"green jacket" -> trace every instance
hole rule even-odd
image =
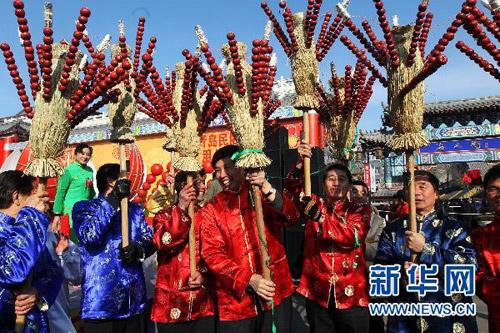
[[[94,198],[96,194],[92,183],[93,179],[93,170],[88,166],[83,166],[76,161],[66,167],[63,174],[59,178],[57,186],[57,190],[54,202],[53,210],[54,214],[62,215],[69,214],[70,222],[72,227],[72,218],[71,214],[73,206],[77,202]]]

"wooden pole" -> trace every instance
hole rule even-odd
[[[16,315],[15,326],[15,333],[21,333],[24,331],[26,319],[26,315]],[[28,292],[31,288],[33,275],[33,271],[31,271],[26,279],[23,283],[19,290],[19,294],[22,294]],[[44,177],[40,177],[38,185],[37,190],[38,193],[47,191],[47,184],[48,178]]]
[[[197,270],[196,263],[196,250],[195,227],[195,203],[192,201],[189,205],[188,210],[188,214],[191,220],[191,223],[189,233],[189,249],[190,269],[190,274],[192,278]],[[187,179],[187,185],[192,185],[194,181],[192,176],[188,174]]]
[[[169,174],[173,177],[175,176],[174,167],[173,168],[175,152],[174,151],[170,151],[170,167]],[[168,187],[172,194],[173,192],[174,194],[174,182],[172,182]]]
[[[415,177],[414,179],[415,162],[414,158],[413,151],[407,151],[406,153],[407,169],[409,177],[408,178],[408,201],[410,213],[409,214],[409,227],[411,232],[417,232],[416,214],[415,193]],[[412,252],[410,258],[411,262],[416,262],[417,253]]]
[[[263,277],[267,280],[271,280],[271,276],[270,271],[268,264],[269,255],[267,246],[266,233],[264,221],[263,210],[261,198],[261,191],[258,186],[252,185],[252,193],[254,201],[256,213],[257,227],[260,240],[261,257],[260,255]]]
[[[15,328],[15,333],[20,333],[24,332],[25,325],[26,319],[26,314],[22,315],[16,315]],[[21,294],[25,293],[29,291],[31,287],[33,275],[33,271],[31,271],[28,276],[19,290],[19,294]]]
[[[121,209],[121,222],[122,244],[123,248],[129,245],[129,231],[128,208],[128,198],[123,198],[120,203]],[[119,146],[120,170],[120,178],[127,178],[127,168],[126,147],[126,143],[120,143]]]
[[[311,188],[310,165],[310,159],[309,157],[305,157],[303,162],[304,170],[304,191],[306,196],[311,196]],[[302,138],[305,143],[309,143],[309,115],[308,111],[304,110],[303,113],[303,138]]]

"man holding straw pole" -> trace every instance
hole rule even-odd
[[[458,303],[472,303],[471,297],[460,293],[452,293],[450,297],[445,294],[444,282],[445,276],[445,266],[451,264],[476,266],[476,254],[472,240],[467,228],[457,220],[439,211],[436,206],[439,195],[439,181],[436,176],[427,171],[417,170],[415,174],[415,181],[414,185],[417,220],[417,232],[408,230],[409,216],[398,219],[388,224],[381,234],[374,264],[391,265],[397,264],[402,266],[399,294],[392,302],[399,303],[450,303],[454,306]],[[387,326],[387,332],[478,332],[475,316],[443,315],[441,316],[389,316]],[[410,290],[412,271],[416,273],[417,279],[427,280],[432,276],[436,275],[438,279],[438,291],[421,294]],[[433,265],[438,265],[438,271],[424,278],[422,269],[429,269]],[[411,253],[415,253],[417,257],[417,262],[423,265],[415,267],[411,259]]]
[[[79,242],[80,251],[82,255],[82,303],[81,316],[84,321],[84,327],[87,332],[103,332],[138,333],[145,332],[145,322],[144,313],[146,305],[146,289],[142,263],[145,258],[152,254],[154,250],[151,243],[152,237],[152,231],[145,220],[144,211],[141,205],[134,203],[129,203],[127,214],[130,230],[130,242],[128,246],[122,247],[121,226],[122,216],[119,203],[130,195],[130,181],[126,179],[119,179],[120,173],[120,164],[105,164],[99,168],[96,177],[99,194],[98,198],[79,202],[73,208],[73,219]]]
[[[192,219],[189,213],[189,207],[192,202],[196,203],[195,214],[199,213],[199,203],[203,197],[205,189],[201,179],[196,172],[181,171],[176,174],[174,186],[178,199],[174,205],[167,207],[155,215],[153,222],[154,230],[153,243],[158,250],[158,270],[152,314],[152,318],[157,324],[158,332],[179,332],[208,333],[215,332],[214,303],[213,289],[208,278],[206,265],[200,256],[200,217]],[[190,272],[191,260],[189,250],[189,235],[192,223],[195,236],[195,273]],[[188,177],[195,179],[195,183],[189,184]]]
[[[237,146],[226,146],[216,151],[212,160],[217,179],[223,185],[223,191],[215,196],[201,211],[201,241],[202,255],[215,278],[218,307],[220,332],[271,332],[271,328],[275,325],[278,332],[289,332],[291,317],[291,298],[294,288],[285,253],[281,240],[281,232],[283,227],[298,221],[298,213],[289,195],[278,193],[267,181],[263,171],[257,170],[245,173],[243,169],[237,168],[234,160],[241,154]],[[254,199],[251,193],[252,185],[260,188],[265,224],[265,234],[269,256],[266,263],[271,273],[271,280],[263,278],[263,268],[260,261],[260,237],[256,224],[256,213],[253,205]]]

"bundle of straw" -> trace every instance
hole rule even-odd
[[[251,103],[252,81],[251,83],[252,70],[251,66],[247,63],[246,58],[247,47],[243,42],[238,42],[238,53],[242,69],[241,70],[243,76],[244,88],[247,93],[242,96],[238,93],[234,93],[232,102],[226,105],[226,113],[232,126],[233,132],[240,148],[245,153],[236,161],[236,166],[243,169],[258,168],[265,168],[271,164],[271,160],[263,153],[264,143],[264,120],[265,116],[263,100],[259,99],[257,103],[257,113],[253,116],[250,111]],[[231,60],[231,53],[229,49],[229,45],[225,44],[222,49],[227,65],[227,82],[230,89],[235,92],[238,91],[237,77],[235,71],[234,64]]]
[[[380,25],[385,32],[385,44],[377,39],[370,25],[366,20],[362,22],[363,27],[368,36],[368,39],[356,26],[352,20],[346,20],[346,25],[362,44],[379,65],[386,68],[388,76],[387,81],[371,61],[354,44],[347,36],[342,36],[341,40],[347,47],[372,73],[383,85],[388,87],[388,102],[390,118],[395,134],[388,143],[389,147],[397,151],[413,151],[428,143],[422,131],[424,104],[424,80],[435,72],[448,61],[446,56],[442,53],[453,38],[455,29],[462,24],[460,17],[465,13],[460,13],[447,31],[436,45],[427,58],[425,54],[425,48],[433,16],[430,12],[426,13],[428,5],[428,0],[423,0],[418,8],[417,18],[414,25],[398,26],[395,15],[394,26],[391,30],[386,18],[384,6],[381,0],[374,0],[379,18]],[[463,6],[463,12],[467,6]]]
[[[429,143],[422,130],[424,107],[424,95],[425,89],[423,81],[417,84],[414,89],[403,95],[401,93],[404,87],[408,85],[423,68],[424,64],[420,52],[416,52],[412,66],[406,66],[407,58],[411,45],[414,26],[407,25],[393,28],[393,33],[396,49],[400,62],[399,66],[389,66],[387,70],[388,76],[388,103],[390,120],[395,132],[387,144],[392,149],[398,151],[403,151],[414,150]]]
[[[175,152],[176,150],[176,139],[174,135],[174,131],[170,127],[166,127],[165,132],[165,142],[162,147],[163,147],[164,150],[168,152]]]
[[[132,80],[126,83],[122,82],[116,87],[120,92],[120,96],[117,103],[108,104],[108,115],[112,123],[111,142],[118,142],[131,143],[135,141],[134,133],[131,128],[137,109],[137,105],[131,89],[135,89],[136,85],[135,81]],[[112,57],[120,56],[122,50],[119,44],[114,44],[111,49]],[[131,50],[127,45],[127,59],[130,61]],[[128,74],[131,74],[132,69],[130,69]]]
[[[332,76],[330,84],[333,93],[329,94],[324,92],[322,87],[318,85],[318,92],[320,103],[319,112],[322,120],[327,123],[331,145],[334,147],[335,157],[345,163],[352,158],[352,149],[355,143],[357,131],[357,125],[363,113],[372,94],[372,87],[375,81],[374,76],[366,79],[367,73],[367,69],[358,60],[353,77],[351,74],[351,66],[346,66],[346,72],[344,77],[338,77],[336,73],[335,68],[332,63]]]
[[[38,91],[35,103],[35,111],[30,131],[29,142],[33,158],[26,166],[25,173],[36,177],[56,177],[64,171],[56,159],[63,153],[71,128],[71,124],[67,117],[70,108],[70,99],[79,84],[78,72],[78,67],[74,65],[69,73],[69,82],[66,91],[62,92],[56,88],[61,77],[62,69],[65,63],[65,56],[69,50],[69,45],[63,42],[54,44],[52,48],[53,52],[52,71],[52,98],[48,101],[42,97],[42,92]],[[78,62],[83,58],[83,53],[77,52],[75,60]]]
[[[316,109],[319,107],[319,103],[315,93],[316,86],[319,79],[319,72],[314,43],[309,47],[306,46],[306,35],[307,33],[304,26],[304,14],[300,12],[293,15],[294,30],[298,47],[296,51],[290,56],[290,62],[292,70],[292,75],[296,92],[296,97],[294,103],[294,107],[298,109]]]
[[[281,0],[279,4],[283,11],[283,15],[286,26],[287,35],[266,2],[262,2],[261,6],[268,17],[273,27],[274,32],[290,61],[292,69],[292,75],[295,86],[296,96],[294,103],[295,108],[303,110],[317,109],[319,106],[319,102],[315,93],[317,83],[319,79],[319,72],[318,63],[322,61],[338,37],[344,27],[343,18],[348,15],[347,8],[349,4],[348,0],[338,5],[341,9],[330,25],[332,14],[329,10],[325,16],[322,24],[320,33],[316,41],[314,40],[316,24],[320,19],[319,13],[323,2],[322,0],[309,0],[306,14],[300,12],[293,14],[291,9],[287,5],[286,1]]]
[[[168,187],[163,185],[159,185],[156,191],[153,192],[146,202],[145,206],[148,211],[153,214],[157,214],[163,209],[172,205],[175,203],[175,197]]]
[[[186,124],[183,124],[179,121],[175,122],[173,129],[173,136],[175,139],[175,151],[177,152],[173,166],[176,169],[188,172],[198,172],[203,168],[198,158],[199,150],[201,146],[201,133],[197,132],[198,122],[198,118],[201,114],[200,98],[198,90],[196,88],[194,95],[193,108],[187,111]],[[185,63],[178,63],[175,68],[178,80],[173,95],[173,103],[176,108],[180,110],[183,90],[182,82],[184,77],[185,67]]]
[[[422,0],[419,6],[414,25],[399,27],[395,16],[393,29],[389,28],[385,9],[382,0],[374,0],[380,26],[384,32],[385,44],[377,39],[368,21],[361,22],[368,37],[367,39],[358,27],[350,20],[346,20],[346,25],[349,29],[359,40],[379,65],[386,68],[388,75],[387,81],[373,64],[354,44],[347,36],[342,36],[341,40],[346,46],[372,73],[384,86],[388,86],[388,101],[390,118],[395,131],[394,135],[387,145],[394,150],[405,152],[409,174],[408,183],[408,198],[410,209],[409,219],[411,232],[417,232],[414,178],[415,161],[413,151],[426,144],[427,140],[422,132],[422,127],[424,107],[424,80],[435,72],[447,62],[447,58],[443,53],[448,45],[455,36],[456,29],[462,24],[462,17],[465,11],[470,10],[470,6],[464,5],[461,11],[429,55],[425,58],[425,48],[430,28],[433,18],[433,14],[427,11],[429,0]],[[416,260],[416,253],[412,253],[411,261]],[[470,1],[475,2],[475,0],[466,0],[466,4]]]

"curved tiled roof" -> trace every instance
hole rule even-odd
[[[498,96],[488,96],[476,98],[472,98],[455,100],[434,102],[435,103],[429,103],[425,105],[425,115],[438,115],[454,113],[454,114],[461,113],[466,113],[474,111],[495,111],[500,113],[500,95]]]
[[[385,143],[389,140],[392,135],[391,133],[383,132],[378,130],[372,131],[366,131],[360,130],[360,141],[362,144],[365,143],[373,145],[385,145]]]

